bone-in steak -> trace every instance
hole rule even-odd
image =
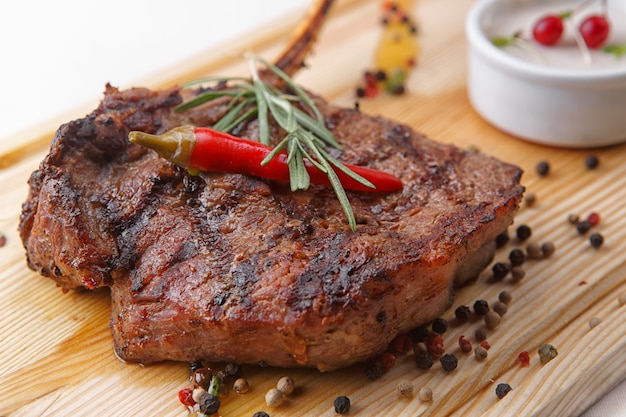
[[[338,157],[346,162],[386,171],[403,179],[403,191],[387,195],[347,192],[359,226],[352,233],[332,189],[318,185],[293,194],[286,185],[235,174],[203,173],[195,177],[127,139],[130,130],[160,133],[182,124],[210,126],[227,110],[222,103],[177,113],[172,110],[187,92],[137,89],[121,91],[109,86],[99,108],[85,118],[63,125],[56,134],[49,154],[29,180],[30,193],[23,207],[20,230],[30,267],[55,280],[63,289],[110,287],[113,302],[111,325],[117,355],[126,360],[147,363],[164,360],[191,361],[201,359],[287,366],[308,366],[327,371],[367,359],[384,350],[394,336],[436,318],[450,303],[456,277],[476,275],[476,271],[456,273],[511,223],[523,192],[520,169],[478,152],[468,152],[427,139],[409,127],[316,100],[330,128],[346,149]],[[235,134],[254,139],[258,136],[256,121],[243,124]],[[484,268],[489,251],[477,267]]]

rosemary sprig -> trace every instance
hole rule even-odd
[[[279,68],[257,57],[251,57],[250,62],[251,78],[231,77],[211,77],[190,82],[182,86],[187,88],[209,83],[227,83],[222,88],[209,90],[178,106],[175,111],[181,111],[193,108],[222,97],[230,97],[228,111],[212,128],[229,133],[241,122],[256,117],[259,125],[259,141],[267,145],[274,142],[270,129],[270,115],[285,134],[261,164],[267,164],[282,151],[286,151],[290,177],[290,187],[292,191],[309,189],[310,177],[305,166],[305,161],[309,161],[326,174],[347,218],[351,229],[356,231],[356,223],[351,205],[344,189],[334,169],[340,170],[364,185],[374,188],[372,183],[348,168],[326,151],[326,147],[331,147],[341,150],[341,146],[333,134],[325,127],[323,116],[311,98],[285,73]],[[287,94],[260,78],[257,68],[258,64],[264,65],[284,82],[294,94]],[[300,104],[306,111],[296,107],[294,103]],[[315,116],[310,116],[307,111]]]

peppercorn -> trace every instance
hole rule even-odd
[[[455,317],[459,320],[463,322],[466,322],[471,316],[471,311],[469,307],[464,305],[460,305],[462,306],[458,306],[455,310]]]
[[[284,400],[284,395],[281,391],[276,388],[270,388],[265,395],[265,400],[267,405],[272,407],[281,405]]]
[[[429,387],[425,386],[420,389],[418,393],[418,396],[421,402],[429,402],[432,400],[433,394],[432,389]]]
[[[445,333],[448,327],[448,321],[443,318],[439,317],[434,320],[431,327],[433,331],[439,334],[441,334]]]
[[[207,390],[201,387],[197,387],[192,390],[192,399],[197,403],[199,403],[203,397],[207,394]]]
[[[499,384],[498,384],[495,391],[498,398],[501,399],[505,397],[512,389],[510,385],[505,383],[501,383]]]
[[[463,352],[467,353],[471,352],[472,348],[471,342],[467,339],[466,339],[464,335],[460,335],[458,343],[460,348]]]
[[[280,391],[286,396],[290,395],[294,390],[295,386],[295,382],[292,378],[288,376],[283,376],[285,377],[280,378],[277,384],[276,388]]]
[[[585,159],[585,164],[586,168],[592,170],[596,168],[599,164],[599,160],[597,156],[595,155],[588,155]]]
[[[489,350],[491,347],[490,343],[486,340],[483,340],[480,344],[480,346],[484,348],[485,350]]]
[[[485,325],[486,325],[488,329],[492,330],[499,326],[501,321],[501,317],[500,314],[499,314],[494,311],[489,311],[484,317]]]
[[[500,301],[496,301],[492,306],[492,310],[502,317],[503,316],[507,313],[508,309],[507,305]]]
[[[601,323],[602,320],[601,319],[597,317],[594,317],[589,320],[589,326],[592,330],[594,328]]]
[[[414,341],[412,342],[418,342],[425,341],[427,337],[429,332],[426,326],[418,326],[410,331],[409,333],[409,337]]]
[[[549,344],[542,344],[538,349],[538,353],[542,364],[546,364],[547,363],[558,355],[558,353],[555,347]]]
[[[518,240],[523,241],[527,240],[531,235],[532,231],[530,227],[526,225],[520,225],[516,230],[516,235],[518,239]]]
[[[602,246],[604,239],[602,235],[598,233],[594,233],[590,235],[589,240],[590,243],[593,248],[598,248]]]
[[[540,161],[536,166],[536,170],[539,175],[543,177],[548,175],[550,170],[550,166],[548,162],[546,161]]]
[[[567,217],[567,221],[571,224],[576,225],[579,221],[579,215],[573,213],[569,213]]]
[[[508,229],[506,229],[498,235],[497,236],[495,240],[496,244],[496,247],[499,248],[503,247],[510,239],[508,232]]]
[[[201,368],[204,368],[204,365],[199,361],[194,361],[189,364],[189,369],[190,375],[194,375],[192,374],[197,370]]]
[[[247,380],[243,378],[239,378],[234,381],[233,385],[233,389],[238,395],[242,395],[248,392],[249,390],[249,384]]]
[[[443,370],[447,372],[450,372],[456,369],[458,364],[458,360],[454,354],[448,353],[446,354],[445,354],[440,358],[440,362]]]
[[[430,333],[426,341],[426,346],[429,354],[434,358],[438,358],[442,356],[445,352],[444,343],[443,338],[438,334],[434,333]]]
[[[481,361],[485,360],[487,358],[488,354],[487,350],[484,347],[480,346],[476,346],[474,349],[475,356],[476,360]]]
[[[587,217],[587,219],[586,220],[592,225],[590,226],[595,226],[599,224],[600,220],[600,215],[596,212],[591,212]]]
[[[389,351],[384,351],[380,358],[380,361],[383,373],[388,371],[394,367],[396,363],[396,357],[393,353]]]
[[[493,278],[497,280],[501,280],[502,279],[509,273],[510,269],[510,268],[507,264],[500,262],[496,262],[492,267]]]
[[[401,381],[398,383],[397,390],[398,394],[403,397],[411,397],[413,394],[414,387],[411,381],[408,381],[404,380],[406,381]]]
[[[405,354],[409,352],[413,347],[413,342],[410,337],[406,334],[401,334],[396,336],[392,342],[391,346],[394,351],[399,354]]]
[[[195,387],[201,387],[207,389],[211,381],[212,376],[212,372],[209,368],[203,367],[195,370],[192,375],[191,379]]]
[[[489,306],[487,301],[485,300],[479,299],[481,300],[476,300],[473,305],[473,309],[475,314],[480,316],[484,316],[489,310]]]
[[[253,417],[270,417],[269,414],[264,411],[258,411],[253,414]]]
[[[526,256],[522,250],[517,248],[515,248],[510,251],[509,255],[509,259],[513,267],[514,266],[518,266],[522,265],[525,261]]]
[[[548,241],[543,243],[542,243],[541,247],[542,253],[545,258],[547,258],[551,257],[555,250],[555,246],[552,242]]]
[[[200,402],[198,403],[200,411],[205,414],[210,415],[217,413],[220,406],[219,396],[214,396],[208,393],[203,396]]]
[[[508,305],[511,301],[512,300],[512,296],[510,292],[505,290],[503,290],[503,291],[499,293],[498,299],[503,303]]]
[[[536,195],[533,193],[526,193],[524,196],[524,201],[527,206],[533,206],[536,200]]]
[[[577,233],[583,234],[587,233],[592,226],[587,220],[583,220],[576,225],[576,230],[579,232]]]
[[[474,334],[477,341],[483,341],[486,339],[487,335],[487,331],[485,328],[481,327],[481,328],[476,329]]]
[[[433,366],[434,362],[433,358],[429,353],[425,352],[415,353],[415,360],[417,367],[424,370],[429,369]]]
[[[541,247],[538,243],[534,242],[531,242],[527,244],[526,249],[526,254],[529,260],[530,259],[540,259],[542,256],[542,252]]]
[[[373,361],[375,362],[368,363],[365,368],[365,374],[368,379],[373,381],[378,379],[383,375],[383,371],[381,363],[378,361]]]
[[[178,393],[178,397],[180,402],[184,405],[189,407],[193,407],[196,403],[196,402],[193,398],[193,390],[190,388],[182,388]]]
[[[338,396],[334,401],[334,408],[336,413],[339,414],[347,414],[350,409],[351,404],[350,403],[350,399],[346,396]]]
[[[511,274],[512,280],[515,284],[516,283],[520,281],[524,278],[525,274],[525,270],[518,266],[511,268]]]
[[[416,343],[415,343],[413,348],[414,350],[414,354],[425,353],[429,352],[428,351],[428,349],[425,343],[423,342],[418,342]]]
[[[522,367],[526,367],[530,366],[530,357],[528,352],[526,351],[522,351],[518,356],[518,361],[520,362],[520,366]]]

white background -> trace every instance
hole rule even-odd
[[[292,18],[303,14],[310,0],[180,0],[175,2],[162,0],[110,0],[105,2],[92,0],[19,1],[4,0],[0,5],[0,140],[7,140],[21,132],[88,105],[96,106],[108,81],[122,89],[141,84],[152,75],[219,45],[243,35],[250,36],[254,29],[282,18]],[[626,417],[626,382],[622,385],[599,404],[587,412],[583,417]]]

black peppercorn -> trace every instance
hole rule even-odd
[[[408,334],[411,339],[414,343],[420,342],[426,340],[427,337],[429,332],[426,326],[419,326],[408,332]]]
[[[211,415],[217,412],[220,406],[220,401],[218,397],[208,393],[203,396],[198,404],[201,412],[208,415]]]
[[[496,262],[492,267],[492,271],[494,279],[499,280],[503,279],[509,272],[510,271],[510,267],[506,264],[502,262]]]
[[[590,243],[593,248],[598,248],[603,245],[603,241],[604,239],[602,235],[597,233],[594,233],[590,235],[589,239]]]
[[[521,249],[515,248],[510,251],[509,255],[509,259],[511,263],[513,266],[517,266],[521,265],[525,262],[525,258],[526,258],[525,254]]]
[[[496,243],[496,247],[499,248],[503,247],[510,239],[507,228],[505,230],[498,235],[495,240]]]
[[[587,233],[592,226],[591,223],[586,220],[582,220],[584,221],[580,221],[576,226],[578,233],[583,234]]]
[[[433,358],[429,353],[425,352],[416,352],[415,357],[416,364],[418,368],[423,369],[429,369],[433,366],[434,362]]]
[[[539,175],[543,177],[548,175],[550,170],[550,166],[548,162],[546,161],[540,161],[536,166],[536,170]]]
[[[253,415],[253,417],[270,417],[269,414],[263,411],[258,411],[260,412],[255,412]]]
[[[505,397],[512,389],[510,385],[505,383],[501,383],[499,384],[498,384],[495,391],[498,398],[501,399]]]
[[[446,353],[448,354],[444,354],[440,359],[440,362],[443,370],[447,372],[450,372],[457,368],[458,362],[457,358],[454,354]]]
[[[529,226],[525,225],[520,225],[516,230],[516,234],[517,238],[521,241],[525,241],[526,240],[531,236],[532,232]]]
[[[477,315],[483,316],[486,315],[489,310],[489,306],[487,301],[485,300],[476,300],[473,306],[474,312]]]
[[[441,334],[445,333],[448,327],[448,321],[443,318],[436,318],[432,323],[431,327],[433,331],[439,334]]]
[[[590,155],[585,158],[585,165],[588,169],[592,170],[596,168],[599,164],[599,160],[597,156],[595,155]]]
[[[339,414],[346,414],[350,409],[351,403],[350,405],[350,400],[348,397],[344,396],[338,396],[334,401],[334,408],[336,413]]]
[[[365,370],[365,374],[368,379],[373,381],[378,379],[382,376],[383,372],[382,365],[380,362],[376,361],[366,365]]]
[[[455,310],[455,317],[459,320],[463,322],[464,322],[470,319],[471,315],[471,311],[469,307],[464,305],[460,305],[462,306],[458,306]]]

